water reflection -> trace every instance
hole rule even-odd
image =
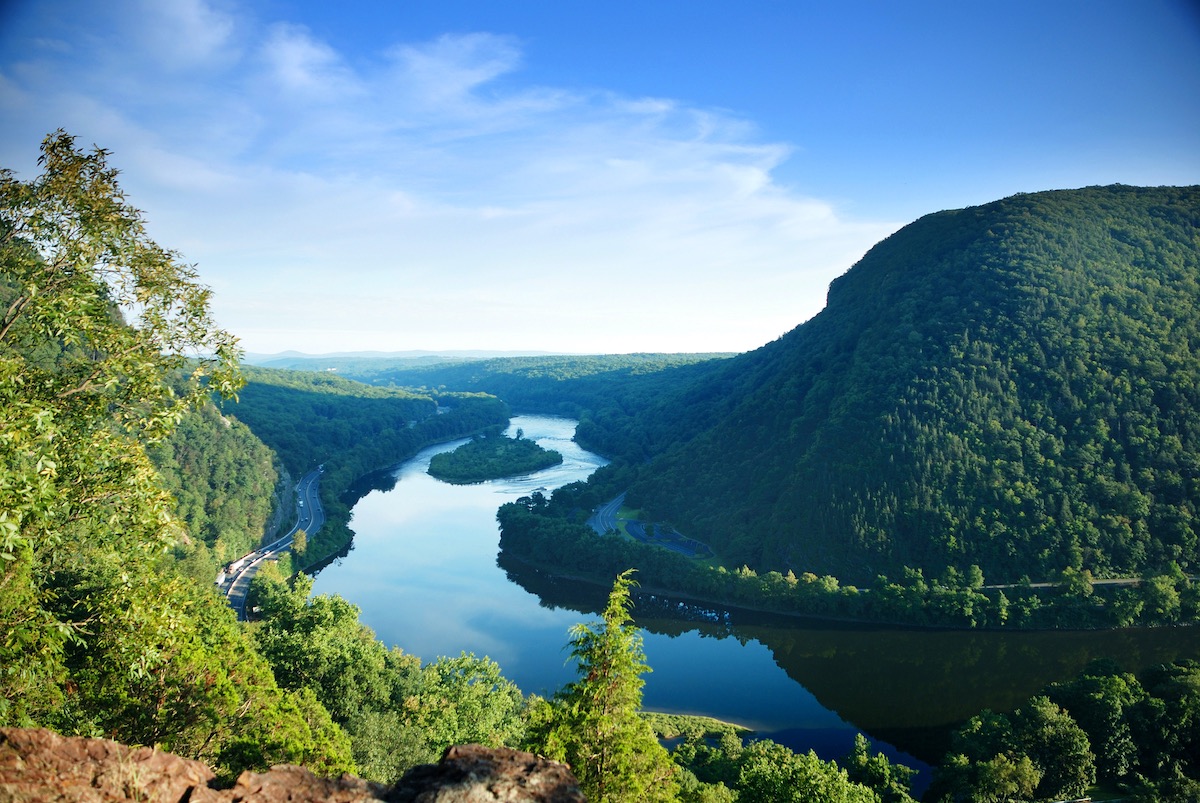
[[[693,632],[704,638],[731,641],[744,647],[761,646],[790,679],[804,687],[821,706],[837,714],[839,719],[926,761],[935,763],[945,750],[948,730],[985,708],[1008,712],[1053,682],[1073,677],[1093,659],[1110,658],[1134,674],[1164,662],[1200,658],[1200,635],[1194,627],[1092,632],[1043,632],[1015,633],[923,630],[823,622],[734,610],[717,622],[707,621],[708,607],[658,599],[643,602],[635,614],[638,626],[671,639]],[[502,556],[500,562],[511,580],[538,594],[545,604],[571,607],[587,615],[598,611],[599,597],[550,579]],[[794,727],[767,722],[765,730],[788,730]],[[684,618],[664,618],[675,609]]]
[[[635,622],[646,630],[645,649],[653,672],[647,678],[644,703],[652,710],[705,714],[745,724],[800,749],[816,748],[823,757],[843,756],[858,729],[931,763],[941,757],[947,728],[986,708],[1009,710],[1050,682],[1074,675],[1094,658],[1110,657],[1132,672],[1163,662],[1200,656],[1200,634],[1194,629],[1092,633],[991,633],[887,629],[805,621],[735,610],[726,612],[670,600],[641,598]],[[564,454],[564,464],[529,476],[464,486],[441,483],[425,473],[432,454],[455,447],[454,442],[427,450],[396,470],[394,488],[369,492],[353,509],[354,549],[316,577],[314,593],[338,593],[361,607],[363,620],[386,642],[428,660],[465,651],[491,656],[526,693],[549,694],[575,677],[565,648],[569,626],[599,614],[607,588],[550,578],[498,553],[497,507],[507,501],[584,478],[605,462],[571,442],[575,422],[547,416],[514,417],[510,433],[520,426],[527,437]]]

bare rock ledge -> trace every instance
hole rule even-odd
[[[243,772],[232,788],[214,788],[214,772],[202,763],[146,747],[131,748],[109,740],[61,736],[45,729],[0,728],[0,803],[115,803],[122,800],[158,803],[372,803],[587,803],[567,765],[515,750],[469,745],[449,747],[438,764],[414,767],[395,786],[389,787],[347,775],[337,778],[321,778],[298,766],[279,765],[264,773]]]

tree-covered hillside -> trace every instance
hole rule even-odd
[[[209,583],[223,565],[258,547],[272,518],[275,488],[279,478],[274,453],[242,423],[222,415],[211,401],[185,415],[169,438],[149,446],[148,453],[165,487],[175,498],[177,511],[189,535],[174,547],[175,555],[189,575]],[[279,514],[291,511],[289,506]]]
[[[1014,196],[988,205],[927,215],[880,243],[830,288],[827,309],[810,321],[755,352],[726,361],[714,375],[637,419],[633,428],[665,433],[673,446],[640,473],[629,495],[633,504],[715,547],[732,566],[831,573],[859,583],[910,565],[939,573],[946,566],[980,565],[989,581],[1055,578],[1067,566],[1103,575],[1135,574],[1174,562],[1189,572],[1199,568],[1197,507],[1200,494],[1200,188],[1142,188],[1115,186]],[[614,432],[610,441],[636,440],[637,433]]]
[[[327,374],[246,367],[247,385],[240,393],[236,403],[224,402],[223,410],[249,425],[254,432],[276,450],[290,473],[299,476],[334,456],[366,448],[385,450],[411,438],[410,431],[416,423],[435,415],[438,404],[429,395],[389,388],[375,388]],[[375,467],[382,465],[386,458],[381,458]]]

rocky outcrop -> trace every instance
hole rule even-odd
[[[415,767],[406,774],[391,792],[388,799],[397,803],[490,803],[494,801],[506,803],[587,803],[568,766],[527,753],[505,748],[487,748],[476,744],[449,747],[439,764]]]
[[[297,766],[277,766],[264,773],[244,772],[232,788],[214,788],[215,774],[204,764],[150,748],[131,748],[109,740],[61,736],[42,729],[0,729],[0,803],[111,803],[130,801],[177,803],[368,803],[381,800],[385,803],[586,803],[568,766],[515,750],[470,745],[449,747],[439,764],[415,767],[393,788],[346,775],[335,779],[320,778]]]

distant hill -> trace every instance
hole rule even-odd
[[[978,564],[989,582],[1056,577],[1065,567],[1088,569],[1098,575],[1127,575],[1175,562],[1189,572],[1200,564],[1200,189],[1113,186],[1019,195],[982,206],[927,215],[883,241],[830,287],[826,310],[773,343],[712,366],[686,390],[673,392],[655,406],[609,425],[609,443],[637,443],[640,433],[653,433],[659,455],[638,473],[628,500],[653,516],[713,545],[728,564],[764,569],[827,572],[857,583],[912,565],[933,573]]]
[[[252,365],[291,370],[332,371],[357,377],[370,376],[379,371],[421,367],[507,357],[543,356],[551,353],[545,352],[479,350],[455,350],[441,351],[410,350],[395,352],[363,351],[310,354],[294,351],[288,351],[275,354],[246,353],[243,362]]]
[[[653,452],[652,433],[627,427],[630,417],[657,404],[710,373],[733,354],[727,353],[635,353],[602,355],[554,355],[501,358],[418,367],[401,367],[347,375],[371,384],[436,388],[488,393],[500,397],[518,411],[572,416],[582,419],[576,437],[582,444],[607,454],[621,454],[638,460]]]

